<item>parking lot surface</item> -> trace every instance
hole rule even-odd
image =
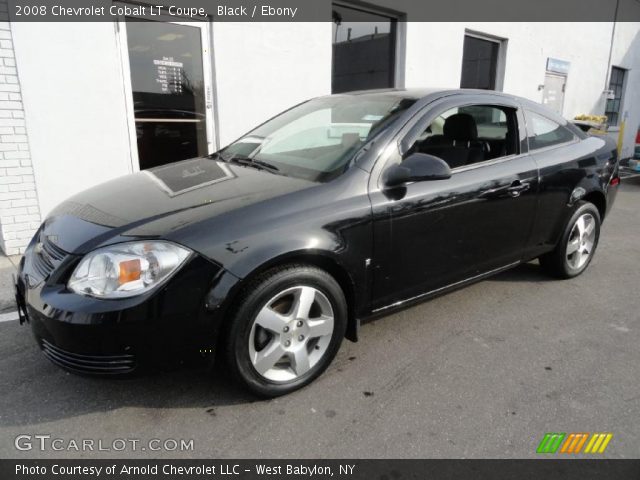
[[[602,458],[640,457],[640,200],[640,178],[623,184],[614,209],[604,224],[597,253],[589,269],[577,279],[558,281],[544,276],[535,262],[365,325],[358,344],[346,341],[330,369],[312,385],[287,397],[258,402],[221,376],[193,370],[172,371],[123,380],[83,378],[68,374],[48,362],[38,350],[28,328],[13,321],[0,323],[0,458],[121,458],[138,457],[161,458],[218,457],[241,458],[375,458],[536,457],[536,447],[546,432],[611,432],[614,436]],[[92,439],[110,448],[115,439],[139,439],[141,449],[152,439],[193,439],[193,449],[188,451],[75,451],[68,442]],[[13,444],[17,435],[46,435],[63,439],[61,451],[17,450]]]

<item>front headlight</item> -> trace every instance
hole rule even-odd
[[[74,271],[68,283],[68,288],[77,293],[102,298],[119,298],[135,296],[150,290],[165,280],[184,263],[191,253],[188,249],[166,241],[141,241],[135,242],[118,244],[96,250],[86,255]]]

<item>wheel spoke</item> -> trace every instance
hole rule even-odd
[[[305,345],[291,354],[290,358],[292,367],[296,374],[299,376],[305,373],[310,369],[310,365],[309,356]]]
[[[576,226],[581,237],[584,235],[585,229],[585,223],[584,216],[580,216],[576,222]]]
[[[567,255],[570,255],[579,250],[580,245],[580,239],[581,238],[577,237],[574,240],[570,241],[567,245]]]
[[[591,219],[587,224],[585,228],[585,235],[590,236],[594,230],[595,226],[595,221]]]
[[[285,353],[279,341],[273,341],[262,350],[256,353],[255,356],[254,366],[259,373],[263,375],[277,363]]]
[[[585,243],[585,250],[587,253],[591,253],[593,249],[594,242],[589,240],[588,239]]]
[[[312,319],[307,322],[309,329],[309,337],[312,338],[320,337],[333,334],[334,322],[333,317],[328,316],[324,317],[324,316],[318,319]]]
[[[255,323],[260,326],[267,330],[280,334],[287,322],[287,319],[267,306],[265,306],[257,315]]]
[[[316,290],[313,288],[304,286],[299,289],[296,296],[295,315],[296,318],[309,318],[310,311],[312,306],[315,299]]]
[[[587,249],[583,249],[580,253],[580,259],[578,264],[579,268],[581,266],[588,260],[589,256],[589,252]]]

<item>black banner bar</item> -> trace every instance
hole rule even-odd
[[[572,22],[615,21],[625,22],[640,21],[640,2],[636,0],[398,0],[343,1],[317,0],[138,0],[124,2],[113,0],[8,0],[8,12],[0,11],[0,21],[57,22],[61,21],[174,20],[229,22],[255,22],[286,21],[297,22],[334,21],[332,4],[346,4],[365,11],[369,8],[383,9],[397,15],[401,21],[419,21],[432,22],[455,21],[568,21]],[[357,21],[357,12],[354,18],[344,17],[340,21]]]
[[[398,480],[403,479],[508,480],[587,480],[596,479],[637,480],[640,476],[640,460],[611,460],[601,459],[576,460],[555,458],[535,460],[298,460],[0,460],[0,479],[5,480],[22,479],[27,480],[46,479],[69,480],[93,479],[126,480],[130,479],[212,479],[216,478],[246,480],[271,479],[301,479]]]

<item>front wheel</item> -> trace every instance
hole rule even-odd
[[[347,321],[347,308],[344,295],[339,285],[327,272],[311,266],[294,265],[274,269],[263,274],[246,287],[233,316],[226,340],[227,362],[237,379],[253,392],[263,397],[274,397],[291,392],[311,382],[325,370],[337,353],[345,333]]]
[[[540,264],[547,272],[559,278],[572,278],[582,273],[587,267],[593,258],[599,239],[601,220],[598,209],[591,203],[581,202],[567,224],[560,241],[553,251],[540,257]]]

